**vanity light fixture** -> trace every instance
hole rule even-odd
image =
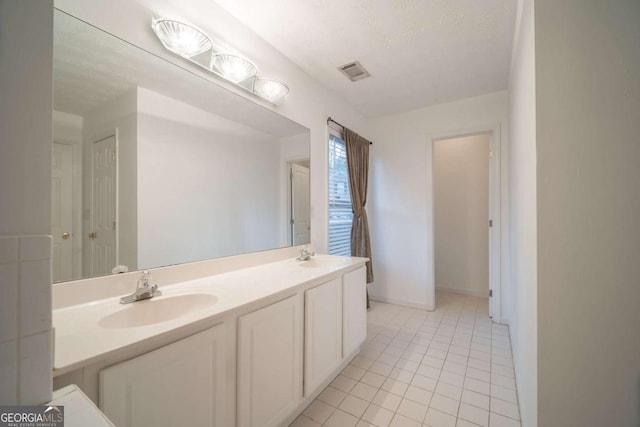
[[[276,105],[280,105],[290,90],[287,85],[281,82],[272,79],[264,78],[256,78],[254,82],[254,90],[257,95]]]
[[[227,44],[220,40],[211,39],[206,33],[194,26],[177,20],[162,18],[152,19],[152,29],[165,48],[214,74],[259,97],[275,105],[281,105],[289,91],[288,85],[272,79],[257,76],[258,68],[253,62],[236,53],[231,53],[233,49],[223,48]],[[203,55],[208,51],[210,55]]]
[[[212,69],[214,69],[226,79],[234,83],[238,84],[256,75],[258,70],[255,64],[247,59],[241,56],[229,53],[214,53],[212,56],[211,63]]]
[[[194,26],[170,19],[158,19],[152,21],[152,28],[154,32],[160,40],[165,48],[177,54],[186,58],[191,58],[204,52],[212,49],[213,45],[210,38],[203,32]]]

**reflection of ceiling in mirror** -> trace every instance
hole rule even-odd
[[[138,86],[149,89],[277,137],[284,137],[308,132],[308,129],[193,73],[115,37],[57,10],[54,16],[54,109],[82,116],[105,103],[112,101]]]
[[[128,54],[123,47],[130,47],[124,43],[108,46],[102,41],[103,35],[90,26],[60,14],[55,14],[54,61],[54,109],[81,116],[98,107],[117,98],[136,87],[140,82],[136,77],[138,65],[128,60]],[[108,64],[118,64],[115,67]]]

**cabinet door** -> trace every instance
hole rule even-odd
[[[244,316],[239,317],[238,338],[238,361],[237,365],[238,377],[237,421],[239,427],[265,427],[281,425],[283,421],[300,403],[302,396],[302,299],[299,294]]]
[[[305,292],[305,376],[304,387],[305,396],[314,391],[338,366],[342,359],[342,290],[340,277],[311,289]]]
[[[169,426],[224,426],[224,396],[222,392],[224,385],[224,329],[222,324],[154,351],[100,371],[100,408],[114,424],[120,427]]]
[[[366,269],[363,267],[347,273],[343,277],[343,357],[346,357],[362,344],[366,337],[367,331],[366,289]]]

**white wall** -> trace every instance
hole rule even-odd
[[[77,115],[55,110],[53,112],[53,133],[55,141],[66,142],[70,144],[80,144],[82,141],[83,117]]]
[[[0,0],[0,122],[0,303],[0,405],[31,405],[43,403],[51,398],[52,369],[51,290],[51,216],[52,88],[52,40],[53,22],[51,1],[35,0],[14,1]]]
[[[538,231],[538,421],[540,426],[639,426],[640,421],[640,228],[640,2],[633,0],[606,2],[577,0],[536,0],[535,7],[536,82]]]
[[[461,293],[476,296],[486,297],[489,289],[489,169],[490,134],[481,134],[459,138],[434,141],[433,147],[434,211],[435,279],[436,289]]]
[[[280,156],[283,161],[294,161],[309,160],[310,155],[308,141],[309,136],[306,132],[300,134],[282,138],[279,139],[279,146]]]
[[[431,192],[431,167],[427,147],[434,139],[490,130],[497,127],[502,148],[500,162],[503,170],[502,191],[502,224],[496,224],[502,231],[503,279],[506,283],[507,250],[506,231],[508,206],[505,202],[508,178],[506,158],[508,147],[506,135],[508,115],[508,96],[506,92],[496,93],[370,120],[370,132],[375,136],[370,154],[370,173],[368,210],[372,244],[372,251],[375,281],[369,288],[371,297],[378,300],[398,303],[433,310],[435,302],[433,297],[434,285],[433,256],[430,249],[433,238]],[[504,317],[508,316],[506,302],[502,302]],[[508,294],[503,292],[503,299]]]
[[[91,164],[92,143],[111,135],[117,130],[118,153],[117,157],[118,179],[118,263],[128,266],[130,270],[136,270],[138,265],[137,254],[137,165],[138,158],[137,149],[137,91],[134,89],[118,98],[91,111],[84,116],[83,140],[84,170],[88,172]],[[86,172],[83,176],[83,230],[83,247],[88,248],[90,243],[87,237],[90,229],[89,217],[91,198],[91,174]],[[83,259],[85,276],[87,270],[86,263],[89,259],[85,251]]]
[[[538,425],[537,408],[538,337],[537,288],[537,251],[536,146],[536,124],[534,19],[533,0],[524,0],[519,2],[518,17],[510,77],[510,157],[511,245],[512,269],[511,273],[512,301],[513,307],[510,331],[518,392],[523,427],[534,427]]]
[[[280,243],[280,237],[287,218],[280,213],[281,185],[280,143],[276,138],[250,130],[226,120],[173,99],[144,89],[138,89],[137,137],[138,143],[138,268],[148,268],[276,248]],[[227,122],[222,126],[217,126],[217,122]]]

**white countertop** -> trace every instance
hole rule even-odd
[[[160,287],[163,296],[124,305],[119,303],[119,296],[53,310],[53,325],[55,329],[55,349],[54,370],[61,374],[105,358],[119,351],[134,347],[141,342],[146,342],[169,332],[188,327],[196,322],[207,322],[211,324],[236,310],[246,309],[262,300],[292,291],[299,287],[321,283],[324,277],[329,278],[365,264],[367,258],[345,257],[335,257],[323,255],[316,258],[329,260],[328,265],[314,265],[289,259]],[[116,328],[105,326],[105,318],[120,311],[142,309],[151,313],[150,307],[164,309],[161,301],[178,296],[192,293],[212,295],[218,299],[215,303],[194,309],[190,308],[178,317],[141,326]],[[201,296],[203,301],[208,298]]]

